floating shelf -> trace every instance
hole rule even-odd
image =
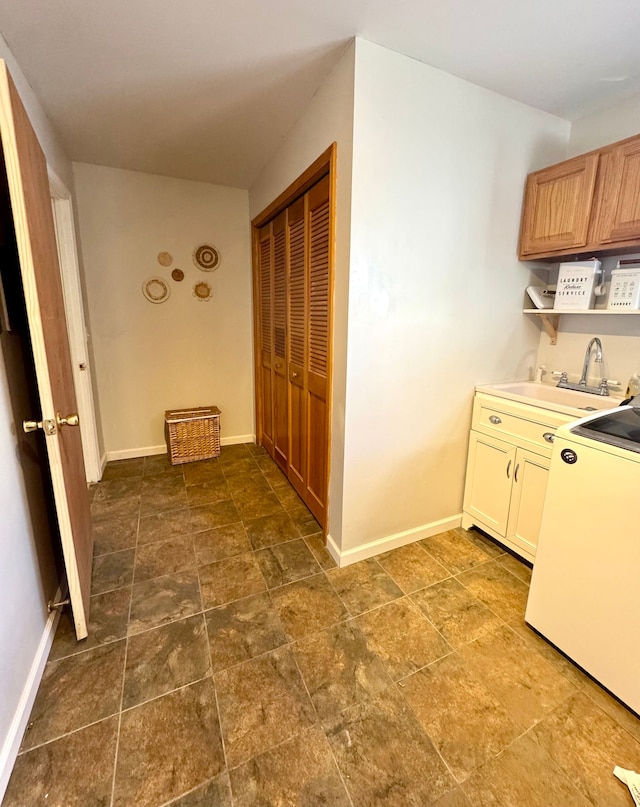
[[[640,315],[640,310],[620,310],[616,311],[605,309],[572,310],[525,308],[522,313],[533,314],[543,316],[576,315],[582,316],[601,315],[617,316],[626,315]]]
[[[615,316],[634,315],[640,315],[640,310],[623,310],[615,311],[607,309],[567,310],[548,309],[524,308],[523,313],[539,316],[552,345],[557,344],[557,337],[560,315],[586,316],[601,315]]]

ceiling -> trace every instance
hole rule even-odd
[[[62,139],[68,155],[73,160],[248,188],[356,34],[524,103],[571,120],[615,103],[618,99],[640,91],[640,3],[623,0],[394,0],[109,0],[95,3],[84,0],[1,0],[0,29]]]

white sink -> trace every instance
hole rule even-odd
[[[605,410],[617,407],[621,403],[621,399],[610,396],[601,396],[593,394],[559,388],[551,385],[525,381],[481,386],[476,387],[478,391],[530,404],[557,411],[582,417],[592,410]]]

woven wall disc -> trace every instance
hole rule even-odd
[[[172,271],[171,275],[172,279],[177,282],[181,282],[184,278],[185,276],[184,271],[178,268],[176,268]]]
[[[157,258],[158,262],[161,266],[168,267],[173,261],[172,255],[165,251],[158,253]]]
[[[220,256],[218,250],[214,247],[210,245],[201,245],[195,249],[193,256],[194,264],[203,271],[214,271],[218,266],[220,262]]]
[[[212,294],[212,290],[210,285],[207,282],[201,281],[195,284],[193,288],[193,294],[198,300],[203,301],[207,301],[211,298]]]
[[[158,304],[166,301],[170,295],[170,288],[167,282],[163,279],[159,277],[153,277],[144,281],[142,285],[142,293],[149,302]]]

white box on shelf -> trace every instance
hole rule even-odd
[[[595,295],[595,286],[601,275],[601,265],[600,260],[593,260],[560,264],[557,287],[554,304],[554,310],[588,310],[594,307]]]
[[[636,310],[640,309],[640,266],[636,268],[617,268],[612,270],[612,274],[607,305],[607,310]]]

